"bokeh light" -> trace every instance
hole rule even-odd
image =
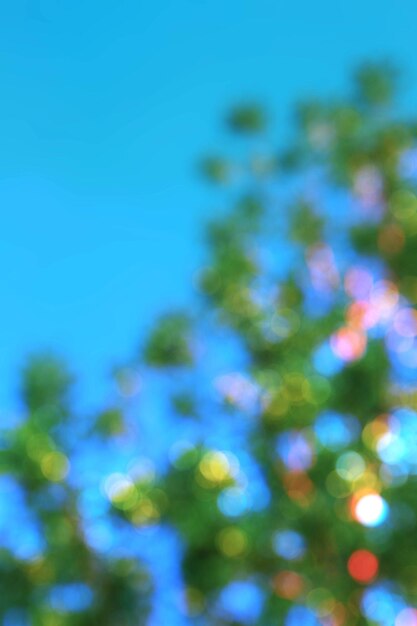
[[[353,513],[358,522],[367,527],[375,527],[384,523],[388,516],[389,510],[388,506],[384,499],[377,493],[368,493],[359,497],[354,505]]]
[[[397,616],[395,622],[395,626],[417,626],[417,609],[411,608],[404,608]]]
[[[359,582],[364,583],[369,583],[376,577],[379,565],[377,557],[371,552],[367,550],[358,550],[353,552],[349,558],[347,566],[350,575]]]
[[[284,530],[276,533],[273,538],[273,546],[275,553],[287,560],[297,560],[303,557],[306,550],[306,544],[304,539],[301,534],[291,530]]]

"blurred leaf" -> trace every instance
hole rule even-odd
[[[231,177],[231,165],[224,158],[213,156],[208,156],[201,161],[200,166],[201,172],[210,182],[223,184],[229,182]]]
[[[193,356],[190,343],[191,339],[191,323],[190,318],[186,315],[178,313],[163,316],[151,332],[145,345],[144,352],[144,359],[147,364],[155,367],[184,366],[191,366],[193,362]]]
[[[23,370],[22,387],[22,396],[25,403],[30,411],[35,411],[43,407],[50,405],[65,403],[73,380],[64,363],[59,359],[50,355],[38,355],[30,359]]]
[[[261,107],[257,105],[248,104],[236,107],[229,114],[226,121],[229,128],[236,133],[249,134],[259,133],[265,130],[267,122],[265,113]]]
[[[396,86],[398,75],[398,71],[390,62],[383,63],[365,64],[358,68],[355,75],[355,82],[359,99],[363,103],[371,106],[388,104],[392,101]]]
[[[180,392],[173,395],[171,399],[174,410],[180,415],[187,417],[197,417],[197,407],[195,399],[191,393],[185,392]]]
[[[121,410],[117,408],[110,408],[100,413],[97,418],[95,424],[94,429],[106,436],[114,436],[119,434],[124,431],[124,418],[123,414]]]

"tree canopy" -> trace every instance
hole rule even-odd
[[[235,108],[225,118],[225,130],[237,144],[233,156],[211,155],[201,160],[201,171],[227,207],[206,229],[206,262],[196,278],[197,294],[191,309],[168,312],[157,321],[129,362],[113,371],[113,399],[94,415],[81,415],[74,397],[73,375],[51,354],[30,359],[21,376],[22,419],[1,429],[1,482],[4,498],[0,518],[0,613],[4,626],[128,626],[172,624],[290,626],[417,626],[417,279],[417,123],[400,114],[396,97],[398,74],[390,65],[363,65],[355,74],[346,99],[302,102],[295,108],[294,127],[284,150],[273,143],[269,113],[251,102]]]

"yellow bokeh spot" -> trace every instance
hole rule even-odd
[[[218,484],[223,482],[231,478],[231,470],[229,461],[225,454],[221,452],[216,451],[206,453],[200,462],[199,467],[200,472],[207,481]]]
[[[28,573],[31,580],[36,584],[47,584],[54,578],[55,574],[55,570],[53,564],[43,558],[38,558],[29,564],[28,569]]]
[[[68,474],[70,466],[68,458],[62,453],[57,451],[53,451],[48,453],[41,458],[41,470],[45,478],[53,482],[58,482],[64,479]]]
[[[331,614],[334,610],[336,603],[334,599],[328,590],[323,588],[317,588],[309,592],[307,596],[307,605],[314,610],[318,617],[325,617]]]
[[[355,481],[364,474],[366,467],[363,457],[355,452],[351,451],[343,454],[339,457],[336,463],[336,471],[340,477],[347,481]]]
[[[42,620],[44,625],[47,626],[61,626],[63,625],[66,618],[63,614],[53,612],[55,613],[47,613],[49,614],[43,616]]]
[[[400,190],[395,192],[390,199],[390,207],[392,212],[398,220],[403,221],[411,220],[417,216],[417,198],[411,191],[405,190]]]
[[[362,438],[366,446],[372,450],[376,450],[378,442],[381,438],[389,432],[389,427],[387,423],[382,416],[374,420],[366,425],[362,433]]]
[[[326,480],[326,487],[329,494],[336,498],[344,498],[352,493],[352,486],[343,479],[336,471],[332,471],[328,476]]]
[[[26,448],[28,456],[32,459],[36,461],[40,462],[45,455],[53,449],[53,442],[47,435],[43,434],[34,434],[36,435],[29,436],[26,443]]]
[[[354,482],[354,490],[363,489],[373,489],[379,491],[381,487],[380,481],[377,475],[370,469],[366,469],[364,473],[357,478]]]
[[[137,487],[129,476],[121,473],[114,473],[107,477],[104,482],[104,490],[111,503],[116,507],[123,510],[128,510],[135,506],[140,497]]]
[[[130,518],[133,524],[139,526],[149,525],[150,524],[155,523],[159,520],[160,514],[159,510],[153,502],[148,498],[143,498],[131,513]]]
[[[123,510],[127,510],[133,507],[137,503],[139,496],[137,489],[133,483],[126,483],[118,489],[114,490],[111,495],[111,502],[118,508]]]
[[[187,611],[188,615],[192,617],[199,615],[204,611],[205,607],[205,600],[204,596],[201,591],[195,588],[191,587],[186,587],[186,595]]]
[[[221,530],[217,537],[217,542],[220,549],[227,557],[237,557],[241,555],[246,551],[248,544],[247,536],[242,530],[236,527],[229,527]]]
[[[288,374],[284,376],[284,382],[285,386],[289,399],[292,404],[300,404],[304,403],[310,399],[310,385],[306,377],[299,373],[295,372]]]
[[[270,419],[278,419],[287,413],[289,409],[290,405],[289,397],[287,391],[281,387],[277,392],[267,396],[264,403],[265,418]]]

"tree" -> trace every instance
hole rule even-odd
[[[4,431],[1,468],[4,506],[8,508],[8,519],[2,531],[2,545],[0,563],[0,577],[2,589],[0,609],[4,624],[30,624],[34,626],[76,626],[121,624],[131,626],[143,623],[149,596],[149,580],[143,567],[136,560],[102,555],[93,549],[88,537],[87,520],[81,515],[83,494],[80,485],[85,486],[85,476],[69,475],[70,461],[79,445],[80,427],[71,408],[70,392],[72,377],[62,362],[48,354],[32,358],[23,372],[21,394],[25,419],[14,428]]]
[[[116,371],[115,377],[123,399],[80,427],[69,408],[67,373],[53,361],[34,362],[24,375],[23,393],[29,418],[6,433],[8,445],[2,471],[19,482],[45,541],[34,558],[9,546],[1,562],[11,590],[3,601],[3,612],[29,607],[33,624],[138,624],[145,617],[151,575],[159,604],[158,583],[151,557],[145,569],[133,542],[144,536],[150,553],[157,551],[159,528],[178,541],[184,594],[174,616],[175,602],[170,607],[170,623],[220,625],[351,626],[355,625],[414,626],[417,622],[417,440],[417,311],[417,124],[398,118],[394,101],[396,73],[390,66],[366,65],[356,73],[351,96],[342,102],[307,102],[297,106],[295,134],[287,150],[264,153],[269,116],[251,103],[229,113],[226,128],[242,141],[240,162],[214,155],[202,161],[202,173],[222,189],[233,208],[207,228],[207,262],[198,279],[199,296],[192,311],[167,313],[154,327],[132,363]],[[100,483],[103,492],[99,518],[120,544],[103,555],[102,542],[89,540],[85,500]],[[107,459],[116,455],[125,469],[109,472],[104,464],[91,480],[76,480],[72,469],[98,451]],[[75,609],[62,599],[75,583],[87,599]],[[61,592],[61,601],[45,603]]]

